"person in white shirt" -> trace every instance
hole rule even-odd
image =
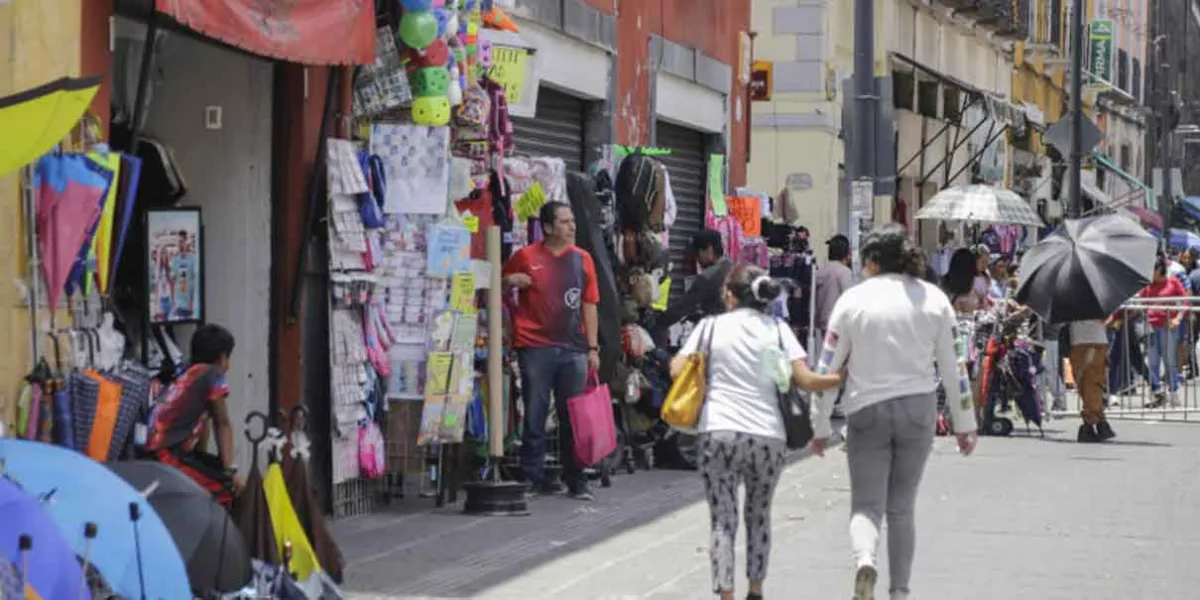
[[[851,486],[851,516],[849,529],[856,566],[854,600],[873,600],[877,576],[876,559],[883,519],[887,514],[890,591],[892,600],[908,599],[915,544],[914,508],[919,485],[934,438],[937,407],[935,363],[944,376],[946,397],[961,454],[970,455],[977,441],[977,425],[963,353],[956,346],[956,316],[948,298],[939,288],[921,280],[925,258],[902,225],[890,223],[878,226],[864,238],[859,252],[867,279],[846,292],[835,306],[817,371],[823,373],[846,369],[844,402],[848,426],[847,447]],[[823,457],[831,432],[832,394],[822,394],[813,405],[814,453]]]
[[[768,314],[770,304],[781,294],[782,285],[756,266],[742,264],[730,271],[724,286],[724,298],[730,312],[704,319],[695,327],[670,365],[673,378],[681,373],[687,356],[700,352],[706,355],[708,372],[707,395],[699,426],[699,465],[711,514],[711,545],[713,591],[725,600],[734,598],[734,546],[738,525],[738,484],[746,487],[747,558],[746,563],[750,600],[761,600],[770,554],[770,514],[775,487],[784,466],[786,451],[786,434],[776,395],[790,384],[814,392],[838,387],[842,378],[837,375],[817,375],[809,369],[805,352],[789,327]]]
[[[1109,345],[1104,320],[1084,320],[1071,322],[1069,326],[1070,344],[1070,366],[1083,404],[1081,415],[1083,422],[1077,434],[1077,441],[1081,443],[1095,443],[1104,441],[1117,437],[1104,415],[1105,404],[1104,399],[1107,378],[1108,358],[1107,353]]]

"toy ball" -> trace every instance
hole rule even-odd
[[[487,40],[480,40],[478,44],[478,58],[481,65],[486,69],[490,69],[493,63],[492,46],[491,42]]]
[[[456,33],[460,31],[460,21],[458,17],[457,13],[450,13],[446,24],[445,31],[449,32]]]
[[[412,117],[415,124],[423,126],[444,126],[449,123],[451,115],[450,101],[444,96],[432,96],[430,97],[419,97],[414,99],[412,107]]]
[[[407,12],[420,12],[429,11],[434,3],[433,0],[398,0],[403,9]]]
[[[419,63],[423,67],[431,66],[443,67],[449,62],[450,56],[450,50],[448,45],[444,39],[437,39],[425,49]]]
[[[432,0],[432,7],[439,9],[444,8],[447,0]]]
[[[432,12],[406,12],[403,16],[400,23],[400,39],[407,47],[422,49],[426,48],[437,38],[438,28],[437,21]]]
[[[450,74],[445,68],[437,67],[425,67],[417,70],[410,75],[410,85],[414,95],[418,98],[422,97],[445,96],[450,84]]]

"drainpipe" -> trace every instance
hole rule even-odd
[[[854,29],[854,45],[855,51],[853,80],[856,124],[854,128],[856,156],[850,161],[851,173],[857,182],[871,182],[873,191],[875,175],[874,152],[878,97],[876,90],[874,72],[874,28],[875,0],[855,0]],[[872,203],[874,194],[872,190]]]
[[[1081,186],[1081,173],[1083,152],[1082,145],[1082,124],[1084,119],[1082,97],[1084,29],[1083,24],[1084,0],[1075,0],[1072,9],[1070,27],[1072,43],[1071,56],[1072,65],[1070,84],[1071,117],[1070,130],[1071,137],[1068,173],[1069,178],[1068,197],[1070,201],[1068,212],[1068,218],[1079,218],[1082,209]]]

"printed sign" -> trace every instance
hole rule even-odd
[[[773,63],[766,61],[754,61],[750,74],[749,95],[751,101],[770,101],[772,97],[773,85]]]
[[[1108,84],[1112,83],[1113,25],[1112,19],[1098,19],[1091,22],[1089,36],[1088,71],[1093,81],[1097,83],[1102,82]]]
[[[762,200],[756,197],[727,197],[726,202],[730,215],[737,219],[742,228],[744,237],[761,237]]]
[[[503,86],[507,102],[511,105],[519,105],[522,101],[522,92],[530,53],[525,49],[499,45],[493,45],[492,52],[493,65],[488,72],[488,77]]]

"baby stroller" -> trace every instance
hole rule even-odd
[[[1030,423],[1037,426],[1042,437],[1042,400],[1036,383],[1038,374],[1042,371],[1041,349],[1035,344],[1016,335],[1016,323],[1006,321],[999,324],[987,342],[980,369],[980,392],[982,415],[980,432],[985,435],[1010,436],[1014,428],[1014,422],[1011,417],[1014,405],[1028,427]]]

